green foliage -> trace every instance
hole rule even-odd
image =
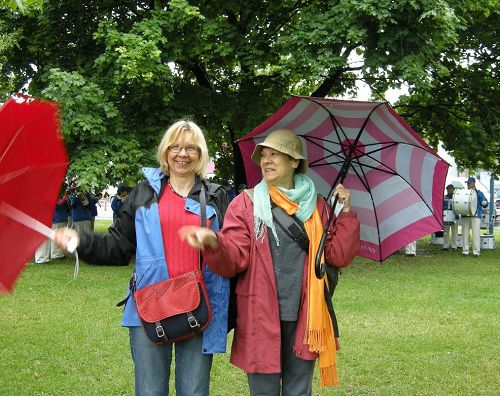
[[[456,93],[469,89],[471,99],[459,104],[471,118],[468,122],[451,124],[462,133],[474,137],[482,130],[491,138],[492,132],[483,125],[497,123],[496,99],[490,88],[498,78],[486,68],[478,68],[470,80],[472,64],[461,75],[459,54],[481,54],[482,64],[489,51],[495,50],[491,26],[499,26],[494,0],[482,2],[447,0],[322,0],[300,1],[295,0],[247,2],[232,0],[198,1],[176,0],[147,2],[100,0],[44,0],[41,11],[34,13],[8,13],[0,17],[0,97],[5,97],[29,85],[29,94],[48,97],[60,101],[73,172],[79,171],[81,182],[100,174],[97,184],[122,178],[138,179],[140,166],[154,164],[153,152],[167,126],[179,118],[190,117],[204,129],[220,177],[234,178],[233,142],[262,122],[292,94],[323,96],[356,94],[355,80],[361,78],[379,92],[406,83],[420,98],[432,98],[448,79],[472,81],[469,86],[456,83],[449,88]],[[455,133],[436,124],[419,122],[430,117],[420,108],[414,107],[411,124],[431,141],[443,140],[464,165],[484,165],[492,163],[450,144]],[[100,158],[88,162],[87,152]],[[123,149],[131,150],[128,155],[117,155]],[[476,103],[480,103],[481,111],[473,110]]]
[[[14,90],[14,74],[6,72],[7,68],[6,63],[8,62],[10,55],[13,51],[16,45],[19,38],[19,32],[10,32],[7,26],[8,26],[4,21],[0,20],[0,72],[4,77],[0,79],[0,93],[11,92]],[[0,99],[1,101],[3,98],[1,94]]]
[[[168,66],[164,64],[161,57],[162,53],[159,46],[166,43],[166,39],[162,34],[162,30],[156,19],[141,21],[135,24],[129,33],[118,32],[116,21],[105,21],[100,24],[98,30],[94,36],[98,42],[103,41],[106,47],[106,51],[96,59],[96,66],[103,71],[107,69],[112,70],[110,74],[112,84],[116,86],[136,85],[147,86],[166,83],[170,74]]]
[[[411,95],[400,100],[399,104],[406,119],[435,146],[442,140],[446,149],[452,153],[461,168],[474,169],[478,167],[500,173],[500,131],[499,127],[500,109],[500,95],[498,63],[500,56],[498,48],[499,18],[489,2],[462,4],[460,24],[461,28],[458,32],[458,40],[442,58],[440,70],[431,71],[432,85],[415,85],[411,90]]]
[[[70,73],[51,68],[45,77],[48,81],[47,88],[40,92],[44,98],[53,100],[61,104],[61,117],[63,134],[68,151],[72,153],[69,169],[69,174],[78,175],[78,185],[85,190],[101,190],[110,184],[116,185],[119,181],[132,182],[138,178],[138,169],[133,161],[126,161],[129,157],[144,161],[144,155],[140,149],[139,143],[132,134],[124,128],[124,121],[116,106],[109,99],[105,91],[95,83],[87,80],[76,72]]]
[[[43,0],[0,0],[0,10],[8,8],[12,11],[18,10],[21,12],[26,13],[32,10],[38,10],[42,9]]]
[[[500,249],[481,251],[481,258],[461,257],[460,253],[442,252],[426,238],[418,242],[418,255],[412,259],[396,253],[381,265],[358,257],[349,268],[344,268],[334,297],[341,333],[341,349],[337,355],[340,384],[339,388],[320,388],[317,370],[313,383],[313,395],[422,395],[437,396],[460,395],[498,395],[499,347],[498,339],[498,294]],[[12,296],[0,296],[0,343],[3,349],[0,355],[0,393],[7,395],[133,395],[133,370],[127,330],[120,327],[121,310],[114,305],[123,298],[132,267],[91,266],[83,262],[77,280],[72,279],[74,260],[69,258],[42,265],[29,264],[17,284]],[[210,394],[217,396],[247,395],[248,391],[246,377],[240,369],[229,364],[229,352],[214,357]],[[96,225],[100,232],[105,232],[110,223],[97,220]],[[500,234],[497,230],[497,247],[500,240]]]

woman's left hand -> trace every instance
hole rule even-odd
[[[338,184],[335,188],[334,193],[338,198],[338,202],[343,203],[343,212],[349,212],[350,210],[350,190],[345,188],[342,184]]]

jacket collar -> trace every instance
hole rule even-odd
[[[166,177],[166,176],[160,168],[153,168],[143,167],[142,172],[157,195],[160,195],[161,187],[161,183],[162,179]]]

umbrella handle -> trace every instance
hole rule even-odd
[[[322,279],[325,275],[326,271],[326,264],[321,262],[322,254],[324,250],[329,229],[332,221],[336,223],[337,217],[333,218],[338,201],[338,196],[336,195],[332,206],[330,210],[330,213],[321,238],[318,248],[315,261],[315,274],[318,279]]]
[[[328,233],[324,232],[323,233],[319,246],[316,256],[315,265],[315,272],[316,278],[321,279],[323,278],[326,272],[326,264],[321,262],[322,253],[326,242],[326,238],[327,234]]]
[[[324,277],[326,270],[326,264],[321,262],[321,258],[326,242],[327,235],[332,221],[335,223],[338,217],[333,220],[333,216],[335,212],[338,201],[338,195],[335,195],[334,201],[330,211],[330,213],[322,235],[316,256],[315,265],[315,274],[318,279],[322,279]],[[345,179],[351,163],[350,155],[344,162],[329,192],[327,199],[328,201],[330,199],[337,183],[343,183]],[[351,147],[351,151],[353,150]]]
[[[78,241],[77,240],[76,238],[70,237],[67,243],[66,250],[70,253],[72,254],[75,253],[77,246]]]

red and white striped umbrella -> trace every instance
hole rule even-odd
[[[394,252],[411,242],[431,233],[442,229],[442,200],[448,165],[392,108],[387,102],[368,102],[294,96],[265,121],[238,141],[244,163],[248,186],[253,187],[262,179],[261,169],[251,161],[250,157],[256,144],[262,142],[269,133],[280,128],[290,129],[301,137],[309,164],[307,175],[313,179],[318,191],[329,199],[334,186],[340,182],[351,191],[351,209],[356,212],[361,223],[361,244],[360,255],[381,262]]]

